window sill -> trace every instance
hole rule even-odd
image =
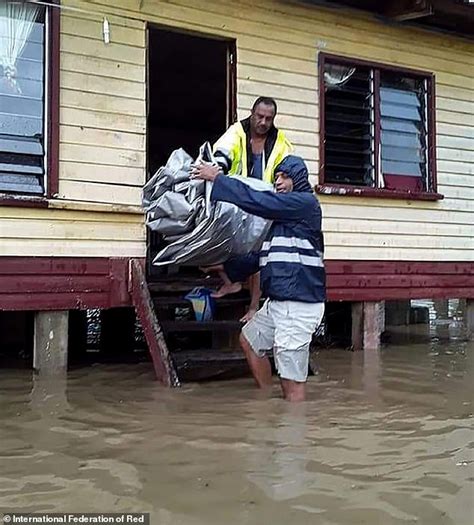
[[[378,189],[366,187],[331,184],[321,184],[315,186],[316,193],[323,195],[352,196],[359,197],[370,197],[390,199],[407,200],[437,201],[445,198],[442,194],[431,192],[413,192],[401,190],[390,190],[382,188]]]
[[[0,206],[24,207],[37,208],[48,208],[48,201],[45,197],[39,196],[32,196],[18,195],[6,194],[0,193]]]

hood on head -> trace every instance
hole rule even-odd
[[[292,179],[293,183],[293,191],[300,192],[312,192],[311,186],[308,180],[309,173],[305,163],[301,157],[290,155],[283,159],[281,163],[275,168],[275,173],[282,172]]]

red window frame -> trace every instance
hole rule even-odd
[[[380,63],[320,52],[318,68],[319,76],[319,113],[320,125],[319,148],[319,183],[315,188],[317,193],[329,195],[339,195],[420,200],[428,200],[433,201],[443,199],[443,195],[437,192],[436,152],[435,83],[435,77],[433,73]],[[379,163],[380,139],[380,103],[379,98],[380,74],[381,70],[403,74],[403,75],[427,80],[427,117],[429,146],[428,147],[428,165],[427,174],[430,191],[412,191],[401,189],[391,189],[358,185],[325,183],[325,102],[324,69],[327,62],[350,66],[362,66],[374,68],[374,92],[375,126],[374,136],[375,148],[375,179],[378,186],[380,174]]]
[[[45,82],[47,86],[48,99],[46,104],[47,110],[44,117],[47,124],[47,149],[48,153],[45,177],[46,191],[44,195],[34,196],[17,194],[0,193],[0,206],[31,207],[48,207],[48,199],[56,197],[58,192],[59,172],[59,97],[60,84],[59,80],[60,62],[60,0],[51,0],[50,4],[57,4],[48,6],[47,43],[48,55],[48,69],[45,75]]]

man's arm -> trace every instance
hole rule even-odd
[[[308,205],[315,199],[311,194],[293,193],[276,193],[269,191],[262,191],[254,190],[246,184],[238,180],[221,176],[215,177],[214,184],[211,195],[211,199],[221,201],[228,202],[236,205],[243,210],[254,215],[273,220],[294,220],[303,219],[308,214]]]
[[[236,125],[234,124],[228,128],[224,134],[217,140],[213,147],[214,157],[217,163],[221,168],[224,174],[227,174],[230,170],[232,166],[234,146],[238,138],[236,131]]]
[[[232,177],[227,177],[220,175],[220,169],[209,164],[202,163],[195,166],[191,173],[192,177],[214,182],[210,199],[232,203],[247,212],[260,217],[272,220],[288,221],[304,219],[315,207],[319,207],[318,202],[311,193],[292,192],[288,193],[275,193],[271,191],[262,191],[254,190],[248,185]]]

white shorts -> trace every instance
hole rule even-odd
[[[275,301],[267,299],[262,307],[248,323],[242,328],[242,333],[257,356],[264,357],[266,351],[273,349],[275,362],[279,377],[299,382],[305,382],[308,374],[309,348],[312,337],[322,320],[325,307],[324,303],[308,303],[292,301]]]

